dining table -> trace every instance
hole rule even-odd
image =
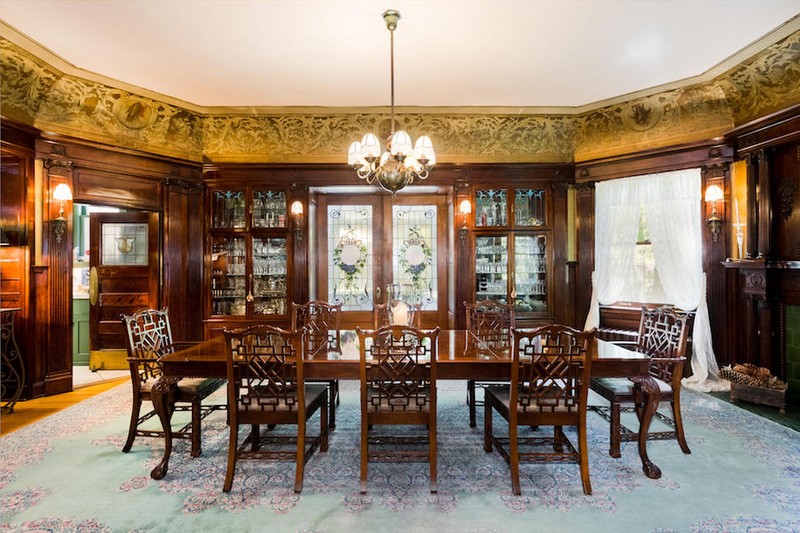
[[[181,379],[190,377],[227,378],[227,365],[228,351],[223,335],[161,357],[162,374],[151,389],[151,399],[162,426],[165,442],[163,458],[151,472],[152,479],[163,479],[167,473],[172,446],[171,416],[174,410],[176,385]],[[640,422],[638,448],[644,474],[650,479],[661,478],[661,470],[647,456],[647,435],[650,423],[660,401],[660,389],[650,373],[650,357],[607,341],[596,339],[592,349],[591,377],[628,377],[634,384],[636,412]],[[466,330],[441,330],[437,342],[437,380],[465,380],[498,381],[510,379],[511,355],[508,350],[498,350],[482,342],[472,333]],[[317,351],[303,358],[304,375],[306,380],[320,380],[359,379],[360,358],[358,336],[354,330],[341,330],[339,350]]]

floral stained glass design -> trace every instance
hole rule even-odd
[[[328,301],[337,304],[342,304],[342,311],[372,310],[374,285],[373,274],[373,245],[372,240],[373,220],[372,205],[329,205],[327,217],[328,227]]]
[[[423,310],[434,310],[438,309],[437,250],[437,205],[417,205],[413,206],[395,205],[393,211],[393,280],[395,287],[399,286],[400,298],[413,305],[420,304]]]

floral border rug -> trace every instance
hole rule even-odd
[[[307,464],[302,494],[293,493],[294,462],[240,461],[230,494],[222,493],[229,433],[223,412],[215,412],[203,422],[203,455],[191,459],[187,441],[176,441],[167,478],[156,482],[148,476],[161,457],[163,441],[138,437],[130,454],[121,453],[129,421],[130,385],[126,383],[0,439],[0,531],[104,532],[109,531],[312,531],[495,532],[511,531],[778,532],[800,531],[800,434],[707,395],[684,390],[683,413],[691,455],[683,455],[675,441],[650,441],[649,456],[664,471],[661,480],[650,480],[643,475],[635,443],[624,443],[620,460],[608,456],[608,424],[590,412],[588,423],[592,496],[583,495],[578,465],[525,464],[521,466],[522,496],[511,495],[509,469],[497,452],[483,452],[481,409],[477,428],[469,429],[463,382],[440,382],[438,422],[439,494],[429,494],[427,463],[370,463],[367,495],[359,494],[359,438],[358,383],[343,381],[341,402],[328,453],[316,453]],[[311,434],[319,428],[316,416],[308,426]],[[224,391],[219,391],[215,401],[224,402]]]

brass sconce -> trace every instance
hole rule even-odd
[[[64,202],[73,200],[72,191],[67,183],[59,183],[53,191],[53,199],[60,201],[60,207],[58,213],[58,217],[53,220],[53,229],[55,237],[57,243],[60,243],[67,228],[67,219],[65,216]]]
[[[469,199],[463,199],[459,205],[459,211],[461,218],[461,225],[459,231],[459,235],[461,240],[466,240],[468,234],[468,230],[467,221],[468,217],[471,212],[471,204]]]
[[[719,215],[718,205],[719,201],[723,200],[724,196],[723,190],[717,185],[709,185],[706,190],[704,197],[706,204],[711,204],[711,215],[707,220],[707,224],[712,235],[712,240],[717,243],[722,229],[722,220]]]
[[[295,231],[295,235],[298,240],[303,239],[303,218],[304,210],[302,202],[296,199],[291,205],[291,213],[294,223]]]

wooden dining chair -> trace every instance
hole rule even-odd
[[[304,380],[302,350],[303,330],[292,332],[268,325],[255,325],[243,329],[233,330],[227,329],[223,332],[228,350],[227,363],[229,419],[230,433],[226,473],[223,492],[231,491],[237,459],[259,459],[296,460],[295,493],[301,493],[304,474],[304,466],[318,447],[322,453],[328,450],[328,393],[326,385],[319,384],[307,385]],[[276,426],[284,424],[297,426],[297,436],[281,436],[261,437],[260,425]],[[312,437],[306,435],[307,421],[320,410],[320,434]],[[262,450],[262,444],[294,444],[294,451]],[[239,445],[238,439],[239,425],[251,425],[251,430],[247,438]]]
[[[495,352],[510,352],[512,345],[511,329],[515,326],[515,307],[492,300],[484,300],[473,303],[464,302],[466,313],[467,343],[467,350],[485,349]],[[469,410],[469,427],[476,428],[476,408],[485,402],[476,398],[476,389],[485,387],[495,382],[467,380],[467,403]]]
[[[167,307],[161,310],[145,309],[132,314],[120,316],[126,331],[126,343],[133,395],[131,416],[127,438],[122,451],[129,452],[137,436],[165,438],[162,430],[143,430],[138,427],[157,414],[153,409],[141,415],[142,403],[151,401],[151,389],[162,374],[160,358],[177,350],[198,343],[192,342],[173,342]],[[191,440],[191,457],[198,457],[201,453],[201,420],[215,410],[225,409],[224,405],[202,405],[202,400],[218,389],[224,384],[224,380],[213,378],[183,378],[176,384],[175,411],[191,411],[191,421],[173,434],[174,438]]]
[[[583,489],[586,495],[591,495],[586,428],[586,412],[591,369],[591,352],[595,331],[581,332],[564,325],[550,325],[531,330],[512,330],[513,341],[510,385],[490,385],[485,390],[484,448],[488,454],[495,447],[510,465],[512,490],[515,495],[520,495],[519,462],[524,461],[532,462],[579,463]],[[519,429],[523,426],[554,426],[553,437],[519,437]],[[508,437],[498,437],[493,432],[492,410],[497,411],[508,423]],[[578,449],[574,447],[562,430],[563,426],[577,427]],[[552,451],[520,452],[520,444],[533,446],[552,445]]]
[[[360,490],[362,494],[367,492],[368,460],[408,462],[428,459],[430,470],[430,493],[437,493],[436,359],[439,327],[429,332],[405,326],[386,326],[377,330],[367,331],[356,328],[359,339],[361,393]],[[427,427],[427,435],[401,436],[380,436],[370,433],[373,427],[381,425],[422,425]],[[408,449],[372,451],[369,445],[388,444],[428,444],[428,452]]]
[[[302,304],[292,303],[291,326],[292,332],[304,328],[306,329],[304,352],[306,358],[312,358],[319,354],[334,352],[341,353],[341,304],[332,304],[322,301],[315,300]],[[336,426],[336,408],[340,403],[338,380],[327,380],[329,395],[329,428],[333,430]]]
[[[680,406],[680,392],[688,333],[689,314],[664,306],[652,310],[642,306],[638,337],[635,344],[632,348],[651,357],[650,373],[658,385],[662,401],[668,400],[671,406],[672,418],[656,410],[655,416],[663,423],[670,427],[670,431],[649,431],[647,438],[651,440],[676,439],[683,453],[690,454],[683,427]],[[633,431],[621,424],[621,411],[635,411],[634,383],[626,378],[594,378],[590,388],[610,402],[609,408],[593,408],[596,412],[608,420],[610,424],[610,440],[609,455],[616,458],[620,457],[620,442],[638,440],[638,431]]]

